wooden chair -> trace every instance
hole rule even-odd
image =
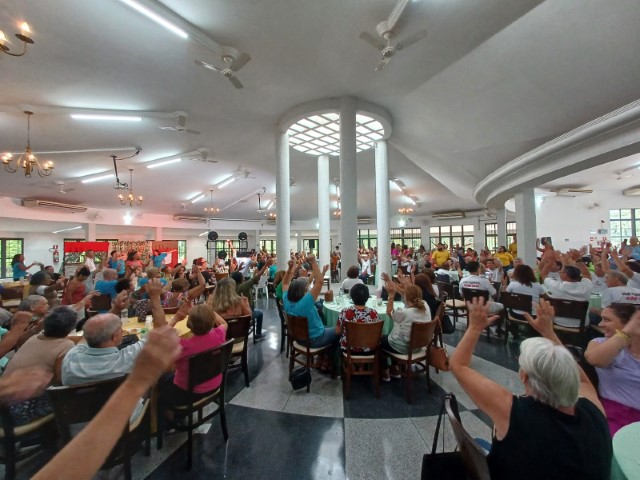
[[[287,332],[289,339],[290,346],[289,367],[289,374],[290,376],[296,363],[306,368],[312,368],[314,357],[322,353],[329,353],[333,346],[329,345],[318,348],[309,347],[308,343],[309,339],[308,332],[308,319],[305,317],[286,314],[287,326]],[[332,378],[335,378],[335,372],[332,365]],[[307,393],[310,393],[310,385],[307,385]],[[304,360],[297,357],[304,356]]]
[[[41,451],[46,444],[46,435],[52,433],[50,430],[55,430],[54,419],[53,413],[35,420],[25,425],[16,426],[13,418],[8,407],[0,407],[0,418],[2,422],[2,429],[0,430],[1,444],[4,450],[0,454],[0,463],[5,464],[5,480],[12,480],[16,478],[16,466],[17,462],[21,461]],[[20,451],[17,444],[24,438],[32,436],[37,433],[41,434],[42,438],[42,443],[36,448]]]
[[[445,397],[445,407],[463,462],[467,477],[471,480],[490,480],[490,474],[488,464],[486,458],[487,453],[471,436],[462,425],[459,413],[457,401],[453,395],[450,394]]]
[[[344,397],[348,399],[350,392],[352,375],[360,376],[365,375],[372,376],[376,395],[379,399],[381,390],[380,385],[381,381],[380,374],[380,343],[384,322],[382,321],[368,323],[354,322],[346,321],[344,325],[347,346],[346,351],[342,351],[342,364]],[[353,349],[363,349],[364,347],[372,352],[366,355],[357,355],[352,352]],[[367,370],[368,365],[372,367]],[[356,365],[360,367],[356,370]]]
[[[66,445],[72,438],[72,426],[87,423],[92,420],[124,380],[125,376],[114,379],[74,386],[48,387],[47,392],[53,406],[56,421],[61,438]],[[134,422],[127,424],[121,437],[114,447],[101,469],[107,469],[120,464],[124,464],[124,475],[127,480],[131,480],[131,457],[139,450],[141,443],[145,443],[145,455],[150,456],[150,436],[151,432],[150,413],[150,400],[146,399],[141,413]]]
[[[445,305],[447,310],[451,313],[454,319],[454,326],[457,322],[459,317],[462,316],[466,317],[467,308],[466,307],[466,302],[458,297],[455,287],[450,283],[446,283],[438,281],[436,283],[438,287],[440,299]]]
[[[13,313],[18,309],[19,305],[23,298],[23,294],[22,287],[15,287],[13,288],[4,288],[0,295],[0,307],[5,309]]]
[[[250,332],[252,319],[252,315],[245,315],[225,319],[228,325],[226,336],[226,340],[233,340],[233,347],[231,353],[231,358],[240,358],[240,363],[234,365],[230,365],[229,369],[241,368],[244,374],[245,382],[245,386],[249,388],[248,359],[247,351],[248,347],[248,339]]]
[[[288,339],[287,332],[287,327],[286,316],[283,305],[281,300],[276,298],[276,304],[281,323],[281,332],[280,353],[282,353],[284,349],[286,357],[290,356],[289,355],[289,345],[287,341],[287,347],[285,351],[285,340]]]
[[[408,403],[412,404],[412,387],[413,371],[412,366],[417,365],[418,369],[417,374],[425,371],[428,391],[431,393],[429,362],[430,349],[436,328],[440,324],[437,317],[430,322],[413,322],[411,328],[409,347],[409,354],[401,354],[385,350],[384,354],[405,367],[400,369],[400,373],[405,379],[405,395]]]
[[[555,317],[564,317],[579,320],[579,326],[574,328],[570,327],[564,327],[554,324],[554,329],[563,343],[569,343],[576,344],[582,347],[586,344],[586,326],[585,328],[587,314],[589,307],[589,301],[578,301],[549,297],[548,299],[554,309]]]
[[[91,307],[87,308],[85,313],[87,319],[92,317],[96,315],[101,311],[109,311],[111,308],[111,299],[110,295],[103,294],[91,298]]]
[[[531,328],[526,320],[517,318],[512,315],[511,310],[520,310],[532,314],[532,295],[512,293],[504,291],[501,295],[501,302],[505,307],[504,317],[506,320],[505,327],[505,335],[504,342],[507,343],[510,329],[510,327],[515,327],[515,329],[521,326],[526,326],[529,330]]]
[[[221,426],[225,442],[229,437],[226,420],[225,405],[225,385],[228,366],[234,344],[232,339],[219,346],[189,357],[189,363],[188,402],[184,405],[163,406],[163,408],[158,408],[158,415],[157,448],[161,450],[163,442],[163,434],[166,427],[188,432],[187,447],[187,469],[190,470],[192,466],[193,446],[193,430],[206,423],[216,415],[220,415]],[[192,398],[196,386],[214,378],[222,374],[222,380],[219,387],[198,400]],[[217,403],[218,408],[205,415],[204,408],[213,403]],[[174,414],[174,422],[167,419],[163,411],[165,407]],[[197,420],[194,421],[194,413],[197,413]],[[186,425],[179,420],[186,420]]]
[[[223,279],[229,277],[229,273],[215,273],[216,282],[218,282]]]
[[[176,314],[178,311],[180,307],[176,307],[178,306],[174,307],[163,307],[163,310],[166,315],[172,314]]]

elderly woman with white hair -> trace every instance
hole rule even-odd
[[[474,303],[468,302],[469,316],[469,327],[451,359],[451,369],[457,380],[478,407],[494,421],[493,439],[487,460],[492,480],[517,479],[521,480],[578,478],[583,479],[607,479],[610,475],[612,451],[611,440],[603,408],[595,389],[568,351],[560,342],[553,329],[554,310],[548,302],[541,300],[535,320],[526,313],[527,321],[544,337],[526,339],[521,345],[519,374],[525,390],[524,396],[513,395],[508,389],[484,376],[470,367],[473,350],[482,332],[496,317],[490,317],[483,299],[474,299]]]

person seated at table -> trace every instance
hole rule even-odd
[[[350,290],[349,294],[354,304],[346,307],[341,310],[335,328],[336,334],[340,336],[340,347],[342,351],[346,351],[347,347],[346,330],[344,326],[344,322],[373,323],[380,321],[377,311],[365,305],[370,297],[369,288],[363,284],[356,284]],[[368,355],[371,349],[352,349],[352,354],[361,355]]]
[[[460,279],[461,275],[458,271],[454,266],[452,261],[448,260],[443,264],[434,272],[437,278],[441,276],[444,277],[442,281],[446,283],[457,283]],[[450,277],[447,279],[446,277]]]
[[[208,302],[216,313],[226,319],[239,316],[250,315],[252,314],[248,298],[240,295],[236,292],[236,282],[231,278],[225,278],[220,280],[214,292],[210,297]]]
[[[554,331],[554,311],[549,302],[542,300],[537,308],[538,315],[536,320],[526,313],[527,322],[543,337],[530,338],[521,342],[519,359],[519,375],[524,387],[525,395],[517,396],[503,386],[486,377],[471,367],[472,353],[482,332],[494,320],[482,298],[478,297],[468,304],[469,326],[450,360],[451,369],[456,379],[471,399],[493,422],[493,436],[487,461],[492,480],[511,480],[570,479],[599,480],[610,478],[612,451],[611,441],[603,408],[595,389],[572,355],[561,343]]]
[[[117,294],[115,287],[118,282],[118,275],[116,270],[109,268],[103,270],[103,276],[102,280],[97,281],[95,285],[95,290],[102,295],[108,295],[112,302]],[[105,313],[106,310],[99,312],[100,313]]]
[[[192,274],[197,277],[198,281],[197,285],[191,288],[189,281],[185,278],[180,278],[172,282],[171,286],[171,290],[165,293],[162,301],[163,307],[168,308],[179,307],[185,302],[190,302],[198,298],[203,293],[206,286],[205,279],[197,265],[193,265]]]
[[[32,275],[29,281],[30,286],[29,291],[29,295],[40,295],[46,298],[50,306],[54,306],[58,304],[58,291],[63,290],[64,288],[65,280],[63,277],[54,283],[51,275],[46,270],[42,270]]]
[[[497,292],[495,288],[488,279],[479,275],[480,266],[479,262],[472,261],[468,263],[468,267],[469,275],[461,279],[459,285],[459,289],[461,296],[463,293],[463,288],[488,291],[491,298],[494,297]],[[500,312],[504,309],[503,305],[497,302],[490,300],[488,305],[489,309],[492,314]]]
[[[515,257],[513,261],[513,268],[509,269],[506,273],[508,282],[509,281],[511,281],[513,277],[513,273],[514,269],[520,265],[525,265],[524,260],[520,257]],[[536,282],[538,282],[537,276],[536,278]],[[535,276],[535,271],[534,274]]]
[[[528,295],[532,297],[532,306],[539,303],[540,295],[544,293],[544,290],[538,282],[533,269],[527,265],[517,265],[512,271],[512,280],[505,290],[510,293]],[[517,310],[511,310],[510,312],[513,317],[519,319],[524,320],[523,311]]]
[[[347,278],[341,283],[340,290],[345,293],[348,293],[353,285],[357,284],[361,284],[363,283],[362,279],[358,278],[359,272],[359,268],[357,265],[353,265],[347,269]]]
[[[46,316],[50,309],[49,304],[46,298],[40,295],[30,295],[21,301],[17,311],[29,312],[32,316],[32,322],[36,323],[43,319]]]
[[[422,292],[422,297],[429,307],[431,318],[434,318],[437,310],[439,306],[440,302],[428,275],[422,273],[414,276],[413,280],[414,284],[420,288]]]
[[[496,258],[488,258],[486,264],[486,268],[485,275],[489,280],[491,282],[495,283],[499,283],[503,280],[504,268],[502,262]]]
[[[337,344],[338,338],[334,327],[325,327],[317,310],[315,303],[322,288],[324,275],[330,266],[325,265],[321,271],[314,256],[310,254],[306,259],[312,270],[313,286],[309,291],[307,278],[300,278],[292,281],[295,260],[289,260],[288,269],[283,280],[283,303],[286,314],[306,317],[308,322],[309,347],[316,348]]]
[[[587,362],[596,367],[599,383],[598,387],[600,398],[606,414],[609,427],[612,436],[623,426],[640,421],[640,316],[635,305],[627,304],[612,304],[602,310],[602,319],[599,325],[604,331],[604,337],[594,338],[588,345],[585,355]]]
[[[72,305],[81,301],[85,296],[86,287],[85,286],[85,281],[90,277],[90,270],[86,267],[81,267],[69,281],[64,290],[61,301],[62,305]]]
[[[227,323],[224,318],[216,313],[210,304],[199,304],[191,308],[188,316],[187,325],[193,334],[191,338],[180,339],[182,351],[175,363],[175,371],[164,375],[158,383],[159,397],[158,396],[159,409],[162,413],[163,406],[183,405],[188,402],[189,374],[189,357],[216,347],[224,343],[226,339]],[[209,394],[220,386],[222,379],[222,374],[195,386],[192,400],[197,400]],[[225,278],[217,287],[216,293],[223,281],[233,281]]]
[[[407,285],[404,290],[404,298],[405,308],[394,309],[394,302],[387,302],[386,314],[393,320],[393,326],[391,332],[387,335],[383,336],[381,340],[381,349],[390,351],[401,354],[408,354],[411,332],[411,325],[415,322],[430,322],[432,319],[427,303],[422,299],[422,290],[417,285]],[[386,382],[390,381],[390,377],[397,378],[401,378],[396,365],[393,366],[391,372],[388,367],[386,357],[382,356],[383,373],[382,380]],[[387,277],[385,283],[385,287],[390,295],[395,295],[396,288],[396,284]]]

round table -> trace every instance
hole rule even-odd
[[[620,429],[613,437],[612,441],[613,451],[611,480],[623,480],[640,479],[640,422],[635,422]]]
[[[337,323],[340,311],[344,308],[353,304],[348,297],[342,297],[342,301],[337,297],[333,302],[324,302],[323,307],[324,318],[327,326],[334,327]],[[367,306],[376,310],[380,318],[384,322],[382,334],[387,335],[390,333],[393,326],[393,321],[386,313],[387,303],[386,301],[382,302],[382,305],[378,306],[376,298],[370,298],[367,303]],[[394,309],[404,308],[404,302],[394,302]]]
[[[138,322],[138,317],[129,317],[128,321],[122,325],[123,330],[130,334],[135,334],[140,336],[142,329],[146,328],[145,323]],[[174,327],[178,334],[182,338],[188,338],[192,336],[191,330],[187,326],[187,317],[176,324]],[[173,314],[166,314],[167,323],[173,316]],[[148,314],[147,319],[151,321],[152,316]]]

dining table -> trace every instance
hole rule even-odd
[[[344,308],[354,304],[348,296],[334,296],[334,302],[323,302],[323,312],[326,326],[333,327],[337,324],[340,312]],[[367,301],[366,306],[376,310],[380,319],[384,321],[382,335],[388,335],[391,331],[393,326],[393,322],[389,315],[386,314],[387,305],[387,301],[378,301],[378,299],[372,297]],[[394,309],[403,308],[405,304],[402,302],[394,302]]]
[[[146,331],[146,323],[139,322],[137,316],[133,317],[129,317],[127,322],[123,322],[122,327],[124,331],[130,334],[135,334],[139,336],[143,335]],[[180,338],[188,338],[192,336],[192,332],[187,325],[188,317],[178,322],[177,322],[174,328],[177,332]],[[167,314],[166,317],[167,322],[170,322],[174,315],[172,314]],[[148,314],[146,320],[151,321],[153,316],[149,315]]]
[[[612,463],[611,480],[635,480],[640,479],[640,422],[636,422],[625,426],[616,432],[612,439],[613,453]]]

